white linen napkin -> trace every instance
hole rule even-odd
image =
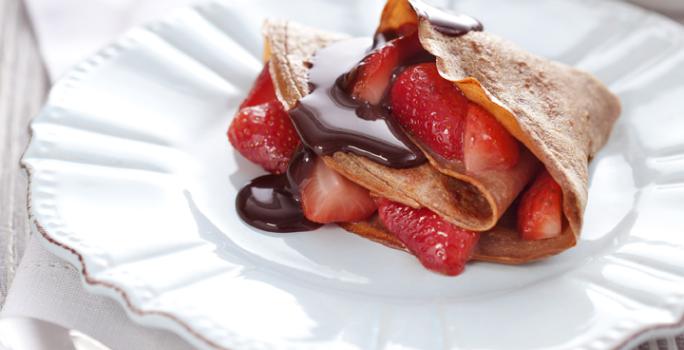
[[[200,2],[195,0],[25,0],[34,28],[49,76],[53,82],[70,67],[89,56],[100,48],[132,27],[155,18],[161,17],[166,12],[174,8]]]
[[[169,332],[140,326],[129,319],[122,307],[113,300],[107,297],[90,294],[83,288],[79,272],[72,266],[44,249],[34,232],[11,287],[0,317],[8,317],[31,318],[49,322],[70,329],[75,329],[95,339],[112,350],[189,350],[193,348],[178,336]],[[64,350],[53,346],[53,350]]]
[[[104,45],[135,25],[157,18],[173,8],[206,1],[197,0],[40,0],[25,0],[31,17],[39,44],[50,77],[53,82],[70,67],[81,60],[86,58]],[[650,9],[658,11],[684,23],[684,0],[627,0]]]

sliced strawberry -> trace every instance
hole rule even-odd
[[[361,61],[361,63],[355,68],[354,85],[351,93],[354,98],[376,105],[380,103],[389,84],[393,73],[400,61],[411,57],[418,53],[422,48],[419,42],[417,32],[406,36],[395,39],[373,52]]]
[[[417,256],[423,265],[430,270],[447,275],[458,275],[463,271],[466,263],[472,256],[479,238],[479,234],[459,227],[446,221],[428,209],[416,209],[384,199],[380,199],[378,211],[380,219],[387,229],[406,245],[413,254]]]
[[[560,187],[545,169],[543,170],[522,197],[518,210],[518,230],[524,240],[535,240],[551,238],[560,235],[562,230],[562,191]]]
[[[363,60],[357,67],[355,73],[355,82],[351,94],[355,98],[373,104],[378,104],[381,100],[385,90],[391,78],[392,72],[399,62],[399,52],[394,44],[390,43],[380,49],[372,53]]]
[[[398,76],[391,90],[391,101],[392,113],[403,128],[436,153],[449,160],[463,159],[463,131],[465,118],[468,107],[468,101],[458,87],[440,76],[434,63],[424,63],[409,67]]]
[[[464,144],[463,148],[465,168],[469,171],[476,172],[486,170],[502,170],[509,169],[516,165],[519,159],[519,148],[517,140],[486,110],[473,102],[469,103],[464,134]]]
[[[250,107],[246,107],[240,110],[233,120],[228,131],[228,136],[231,143],[244,157],[261,166],[267,171],[279,174],[284,173],[293,154],[300,141],[287,113],[279,101],[275,100]]]
[[[307,219],[318,223],[351,222],[366,219],[376,211],[377,205],[371,198],[368,190],[350,181],[325,165],[319,157],[310,175],[299,185],[303,210]]]
[[[276,100],[275,90],[269,71],[269,64],[266,63],[254,83],[250,91],[245,99],[242,103],[239,108],[249,107]]]

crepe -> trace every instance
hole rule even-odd
[[[505,128],[529,150],[521,152],[521,160],[513,171],[504,175],[487,173],[469,174],[459,162],[447,162],[422,147],[431,163],[410,169],[392,169],[352,154],[339,152],[324,158],[327,165],[379,196],[414,207],[426,207],[458,226],[475,231],[483,231],[473,259],[515,264],[536,260],[558,253],[575,245],[580,232],[588,191],[588,161],[603,146],[620,111],[619,100],[590,74],[530,54],[505,41],[486,32],[472,32],[459,37],[448,37],[436,31],[430,23],[417,17],[407,0],[390,0],[386,5],[379,28],[380,32],[391,33],[407,23],[418,23],[420,42],[425,49],[437,57],[437,66],[442,76],[458,85],[468,99],[480,105],[494,115]],[[323,32],[290,22],[267,21],[264,26],[266,41],[265,54],[279,99],[289,109],[309,93],[307,72],[311,58],[316,50],[345,37],[337,34]],[[563,211],[567,222],[561,235],[551,239],[523,242],[516,231],[512,203],[537,170],[537,158],[563,189]],[[403,245],[385,229],[376,217],[364,222],[341,224],[348,230],[392,247],[406,249]]]
[[[532,177],[537,169],[537,161],[531,153],[523,150],[519,161],[513,169],[502,171],[489,171],[476,174],[457,173],[450,169],[440,169],[428,164],[408,169],[394,169],[374,162],[364,157],[348,153],[338,152],[324,159],[327,165],[379,196],[416,208],[425,207],[458,226],[475,231],[485,231],[491,229]],[[264,26],[271,71],[278,96],[288,109],[294,108],[298,101],[309,93],[307,62],[316,50],[340,38],[340,36],[315,30],[291,22],[269,21]]]

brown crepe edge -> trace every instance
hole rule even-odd
[[[492,113],[513,136],[524,144],[544,165],[563,190],[563,212],[567,222],[562,235],[552,239],[535,241],[540,250],[548,252],[539,256],[552,255],[576,245],[581,229],[588,193],[588,162],[606,142],[621,109],[619,99],[592,75],[574,68],[533,55],[504,40],[485,32],[472,32],[460,37],[448,37],[436,31],[428,21],[418,17],[407,0],[388,0],[382,14],[382,19],[377,33],[397,31],[403,24],[418,24],[421,43],[423,47],[437,57],[437,65],[441,76],[457,84],[467,97]],[[503,86],[499,84],[499,79],[511,84]],[[503,257],[499,256],[495,260],[502,263]],[[528,260],[537,260],[536,256],[530,256]],[[518,81],[505,78],[522,78]],[[553,244],[561,245],[553,248]]]
[[[512,135],[527,147],[542,163],[563,190],[563,212],[569,224],[576,241],[580,234],[588,193],[588,161],[606,142],[615,120],[619,114],[619,100],[590,74],[558,63],[542,59],[520,50],[519,53],[528,58],[533,58],[537,66],[531,69],[535,73],[547,74],[563,78],[574,75],[572,82],[584,81],[585,87],[594,91],[601,97],[591,96],[595,99],[603,98],[609,114],[605,116],[609,121],[610,127],[605,128],[605,133],[596,137],[595,133],[588,136],[580,135],[588,138],[589,145],[583,145],[578,142],[567,142],[561,152],[554,148],[559,140],[566,138],[573,139],[573,135],[567,134],[556,135],[556,140],[542,128],[559,128],[565,120],[555,121],[541,119],[541,126],[525,123],[526,119],[522,118],[511,110],[507,104],[490,91],[476,78],[466,75],[455,75],[451,70],[461,70],[447,63],[441,48],[435,49],[435,45],[429,41],[436,37],[445,41],[445,36],[435,31],[427,21],[421,19],[419,28],[421,43],[424,48],[436,56],[438,69],[442,76],[458,85],[468,99],[488,110]],[[463,37],[491,36],[486,33],[473,32]],[[584,160],[580,161],[577,156],[572,156],[578,153],[585,153]],[[447,38],[454,46],[458,39]],[[533,70],[542,66],[541,61],[547,64],[537,71]],[[468,38],[463,38],[462,42],[468,42]],[[590,111],[583,111],[585,117]],[[582,120],[574,120],[580,125]],[[503,45],[511,45],[504,41]],[[573,247],[577,242],[571,242]],[[479,39],[473,39],[473,43]]]
[[[567,179],[558,181],[566,176],[560,171],[547,165],[551,162],[546,155],[544,147],[537,147],[537,141],[543,145],[543,141],[529,137],[527,132],[521,127],[512,111],[501,101],[484,87],[482,83],[473,77],[466,77],[454,80],[471,101],[479,104],[493,114],[511,133],[531,150],[547,167],[554,178],[564,189],[564,212],[570,224],[564,231],[562,235],[554,239],[528,242],[516,241],[539,246],[537,253],[525,257],[495,256],[486,254],[488,244],[485,238],[474,259],[504,263],[512,263],[516,264],[539,259],[556,254],[575,245],[582,219],[582,209],[586,200],[586,195],[581,195],[582,184],[575,186]],[[369,223],[349,223],[341,225],[346,229],[367,236],[373,234],[375,238],[369,238],[392,247],[392,245],[377,237],[384,237],[382,233],[369,231],[374,226]],[[601,85],[596,79],[585,73],[576,71],[604,97],[613,99],[612,104],[618,106],[613,108],[614,120],[619,110],[619,103],[616,98]],[[598,137],[599,142],[594,143],[588,153],[588,158],[594,154],[607,139],[607,134],[603,137]],[[444,73],[444,64],[439,58],[438,65],[441,75],[454,82],[453,76]],[[501,237],[501,230],[497,228],[483,235],[494,237]],[[300,87],[297,92],[301,97],[307,94],[309,89]],[[291,107],[297,100],[288,103]],[[560,246],[554,247],[554,243],[560,243]],[[568,186],[573,187],[572,191],[567,189]],[[278,98],[285,99],[280,94]],[[271,51],[267,46],[267,51]],[[572,237],[568,237],[569,232]],[[271,69],[273,75],[273,67]]]
[[[515,229],[500,224],[492,230],[481,233],[479,242],[471,260],[511,265],[519,265],[541,260],[565,251],[574,238],[568,226],[562,234],[552,239],[533,241],[526,241],[519,239],[519,235]],[[343,229],[360,236],[394,249],[402,250],[410,253],[407,247],[385,228],[376,216],[366,221],[339,224]],[[503,250],[507,254],[501,254]]]

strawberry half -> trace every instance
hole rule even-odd
[[[300,141],[288,114],[277,99],[272,81],[266,64],[256,81],[248,96],[241,105],[228,130],[228,138],[231,143],[244,157],[261,166],[267,171],[278,174],[284,173],[293,154]]]
[[[502,170],[509,169],[516,165],[519,159],[519,148],[517,140],[487,111],[483,108],[476,104],[471,102],[468,107],[465,125],[463,150],[465,167],[468,171],[475,172],[486,170]]]
[[[244,157],[261,166],[267,171],[278,174],[284,173],[294,152],[300,141],[287,113],[279,101],[273,101],[241,109],[233,120],[228,132],[228,136],[231,143]]]
[[[522,198],[518,208],[518,230],[523,240],[535,240],[551,238],[560,235],[562,231],[562,191],[560,187],[550,175],[547,170],[543,170],[537,177],[533,183],[525,193]]]
[[[386,228],[407,246],[412,253],[418,258],[425,267],[433,271],[447,275],[458,275],[464,270],[466,262],[472,257],[479,238],[479,234],[459,227],[446,221],[428,209],[416,209],[384,199],[378,199],[378,211],[380,219]]]
[[[393,115],[403,128],[436,153],[449,160],[463,160],[463,132],[465,119],[468,108],[468,101],[457,86],[440,76],[434,63],[424,63],[408,67],[398,76],[391,90],[391,106]]]
[[[354,73],[354,83],[351,93],[353,97],[361,101],[376,105],[380,103],[391,80],[393,72],[400,62],[417,54],[422,50],[416,31],[412,34],[395,39],[391,41],[364,58],[356,67]]]
[[[314,166],[308,177],[299,184],[303,212],[307,219],[319,223],[348,222],[359,221],[369,217],[377,210],[377,205],[371,198],[368,190],[350,181],[325,165],[323,160],[317,158]]]
[[[245,99],[240,106],[239,109],[243,109],[245,107],[250,107],[276,100],[275,89],[269,71],[269,64],[266,63],[254,83],[250,91]]]

